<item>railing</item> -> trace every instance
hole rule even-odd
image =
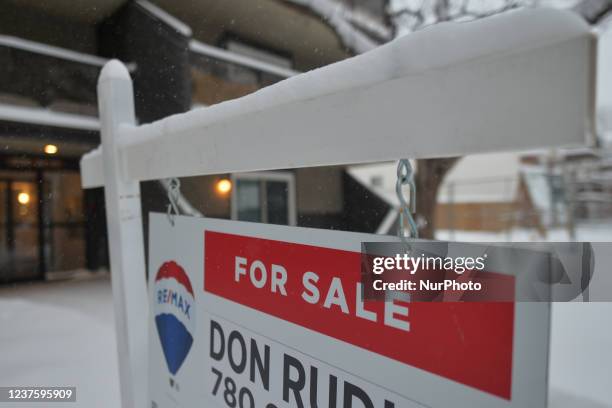
[[[85,104],[95,107],[96,97],[94,84],[101,69],[108,60],[92,55],[10,36],[0,35],[0,54],[2,61],[0,68],[0,91],[28,97],[37,101],[41,104],[47,106],[57,100],[68,100]],[[23,72],[24,68],[29,72],[26,76]]]
[[[194,55],[218,60],[248,68],[256,71],[263,72],[283,79],[300,74],[299,72],[286,68],[281,67],[238,54],[205,44],[196,40],[191,40],[189,44],[189,49]]]

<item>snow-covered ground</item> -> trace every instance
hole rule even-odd
[[[86,278],[81,277],[73,280],[28,284],[0,288],[0,386],[77,386],[77,403],[52,403],[54,408],[111,408],[120,406],[117,357],[110,282],[106,276]],[[1,408],[25,408],[28,404],[18,403],[14,404],[0,403]]]
[[[612,407],[612,302],[594,302],[592,303],[553,303],[551,346],[550,355],[550,382],[551,386],[550,407],[574,407],[579,408]],[[542,237],[535,229],[517,229],[499,232],[449,231],[437,231],[435,239],[472,242],[520,242],[543,241],[559,242],[572,241],[567,229],[555,229],[548,231],[546,237]],[[575,241],[612,242],[612,223],[609,221],[578,224],[575,231]],[[611,254],[596,253],[596,268],[592,282],[599,291],[605,288],[612,290],[612,263],[609,259],[601,260]],[[610,295],[603,295],[598,299],[608,299]]]
[[[572,240],[567,229],[560,228],[548,230],[545,236],[541,236],[536,229],[515,228],[498,232],[468,231],[454,231],[442,230],[436,231],[436,239],[443,240],[475,242],[567,242]],[[608,220],[604,221],[583,223],[576,225],[574,241],[587,242],[612,242],[612,221]]]
[[[612,302],[596,302],[592,303],[553,303],[550,361],[551,408],[581,408],[612,407]]]
[[[73,385],[77,387],[77,403],[53,404],[54,408],[106,408],[119,407],[118,373],[110,282],[105,275],[84,278],[23,285],[0,288],[0,386],[17,385]],[[612,303],[565,303],[554,305],[553,312],[551,351],[551,408],[612,408]],[[1,404],[2,408],[23,408],[25,404]]]
[[[549,406],[556,408],[572,407],[581,408],[612,407],[612,302],[594,302],[592,303],[554,303],[552,310],[550,362],[550,379],[551,389]],[[555,229],[548,231],[546,237],[539,236],[538,231],[519,228],[502,232],[440,231],[436,232],[436,239],[470,242],[524,242],[541,241],[562,242],[571,241],[568,231],[564,229]],[[583,223],[576,226],[575,241],[612,242],[612,223],[608,222]],[[612,263],[606,258],[602,263],[602,255],[609,257],[610,254],[596,253],[596,267],[592,284],[597,285],[599,290],[606,288],[612,290]]]

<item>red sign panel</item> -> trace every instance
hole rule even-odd
[[[437,302],[361,301],[360,253],[230,234],[205,231],[205,271],[204,290],[229,300],[309,329],[346,343],[500,397],[509,400],[511,396],[514,317],[514,304],[510,302],[468,303]]]

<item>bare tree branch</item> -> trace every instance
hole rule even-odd
[[[351,11],[347,9],[344,5],[334,0],[284,0],[284,1],[308,8],[313,12],[318,15],[332,27],[340,39],[344,46],[358,54],[369,51],[381,44],[374,40],[355,27],[346,17]]]
[[[510,1],[502,7],[485,12],[481,13],[471,12],[466,9],[461,13],[457,14],[452,17],[452,21],[463,17],[469,17],[472,19],[478,19],[488,17],[525,6],[525,4],[521,4],[515,1]]]
[[[424,26],[425,20],[423,12],[419,9],[415,10],[407,8],[391,13],[390,18],[395,21],[396,25],[400,25],[396,22],[401,21],[402,21],[401,25],[409,28],[410,31],[415,31]],[[413,20],[409,21],[408,19]]]
[[[608,0],[584,0],[579,3],[573,7],[574,11],[582,16],[587,21],[591,24],[596,24],[604,17],[609,13],[612,12],[612,1]]]
[[[394,10],[389,12],[389,17],[395,23],[396,29],[403,29],[412,32],[440,22],[451,21],[463,21],[479,19],[502,13],[516,8],[525,7],[533,5],[535,0],[506,0],[502,6],[489,9],[485,11],[475,11],[469,9],[470,0],[432,0],[426,4],[421,2],[420,7],[412,7],[408,5],[400,9]],[[431,16],[429,20],[426,16],[426,11],[429,7]]]

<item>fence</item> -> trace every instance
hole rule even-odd
[[[124,407],[145,407],[147,399],[147,337],[148,311],[139,181],[175,177],[394,160],[404,157],[425,158],[514,149],[583,144],[592,127],[595,41],[586,24],[570,13],[550,10],[534,10],[512,13],[467,24],[447,24],[403,38],[365,54],[287,80],[240,99],[170,117],[147,125],[136,126],[132,85],[127,69],[117,61],[110,61],[102,71],[98,86],[102,147],[82,157],[81,169],[84,188],[104,186],[110,247],[112,279],[119,352],[122,402]]]

